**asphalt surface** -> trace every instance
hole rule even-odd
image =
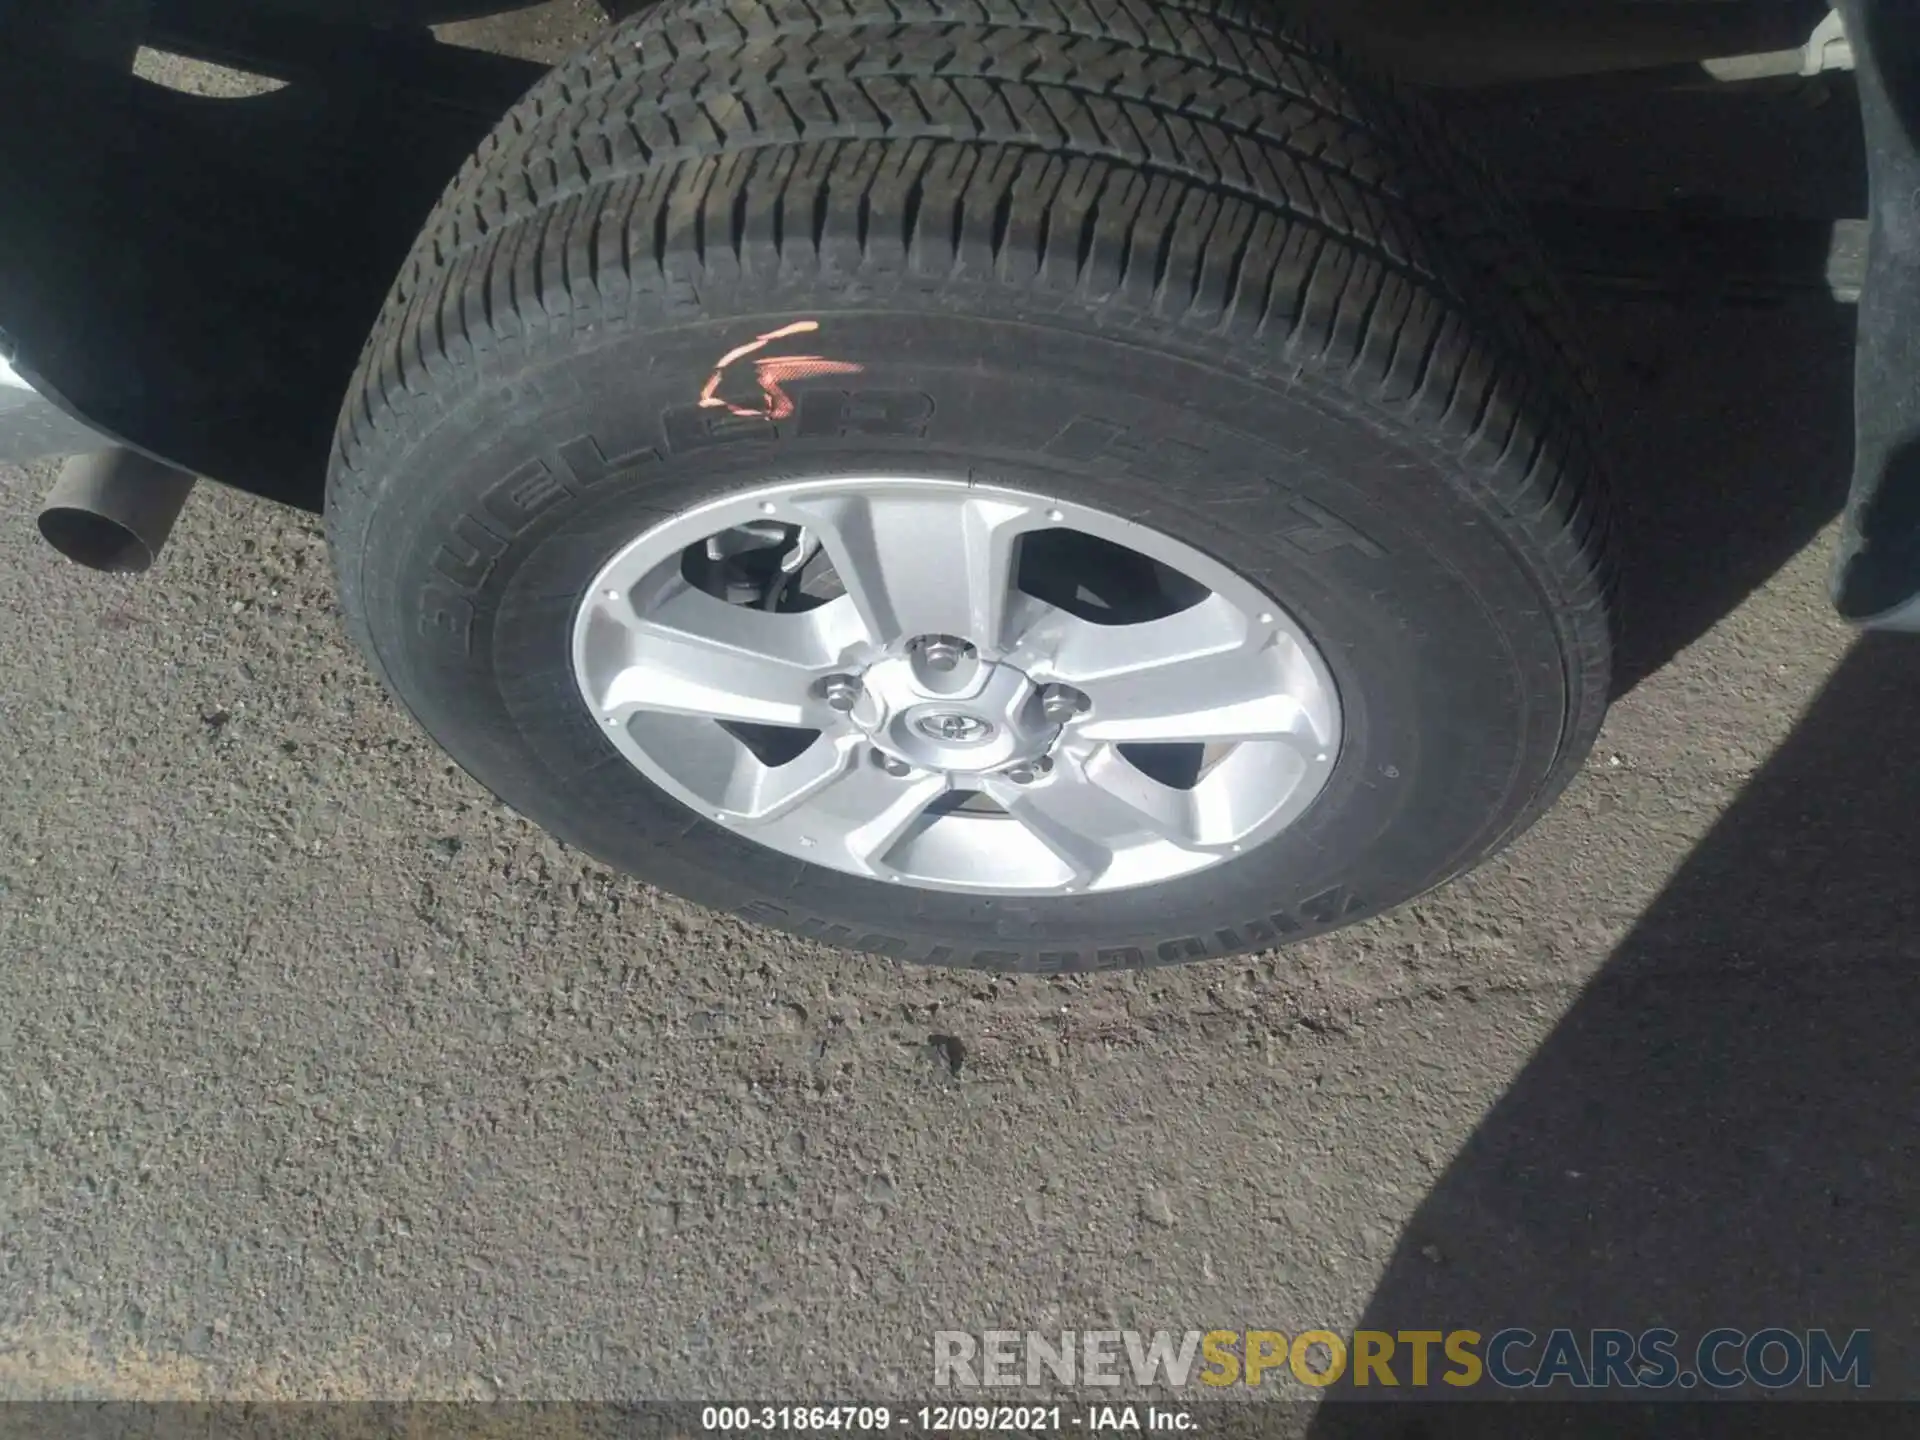
[[[1627,681],[1592,762],[1561,805],[1503,858],[1403,911],[1277,955],[1146,973],[1048,980],[920,970],[828,951],[694,908],[565,851],[464,778],[380,691],[341,634],[317,521],[203,485],[155,574],[134,581],[79,572],[41,546],[30,523],[49,469],[0,470],[0,1395],[815,1397],[924,1393],[934,1329],[1562,1324],[1874,1327],[1880,1393],[1914,1393],[1920,1028],[1913,856],[1920,847],[1920,641],[1858,641],[1828,613],[1824,575],[1848,461],[1849,312],[1816,300],[1751,309],[1587,298],[1612,410],[1629,554]]]

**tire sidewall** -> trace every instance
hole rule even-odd
[[[1104,333],[1048,315],[995,313],[992,291],[975,302],[793,309],[706,298],[701,319],[552,328],[482,358],[355,468],[381,477],[339,530],[344,591],[381,670],[419,720],[471,773],[527,816],[613,865],[703,903],[832,941],[910,959],[1061,970],[1194,958],[1288,939],[1405,901],[1472,862],[1506,835],[1552,771],[1563,742],[1568,687],[1554,601],[1442,452],[1310,375],[1233,369],[1198,345]],[[1046,494],[1134,519],[1219,559],[1269,593],[1317,643],[1340,691],[1344,739],[1327,787],[1298,821],[1255,851],[1171,883],[1081,897],[992,897],[909,890],[807,865],[713,824],[662,792],[615,752],[573,681],[570,638],[576,608],[600,566],[650,525],[729,491],[855,472],[960,479]],[[699,408],[698,392],[722,354],[797,318],[818,318],[819,331],[783,348],[858,363],[861,373],[793,384],[796,414],[774,423]]]

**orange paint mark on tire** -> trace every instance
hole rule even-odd
[[[714,368],[701,391],[698,403],[703,408],[722,408],[730,414],[744,418],[783,419],[794,413],[795,405],[783,385],[815,376],[863,373],[864,365],[812,355],[763,357],[753,361],[756,380],[762,395],[760,406],[736,404],[718,395],[727,368],[774,342],[795,335],[815,332],[820,328],[818,320],[802,320],[767,333],[725,354]]]

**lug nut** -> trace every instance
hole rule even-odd
[[[1084,694],[1071,686],[1050,683],[1041,690],[1042,713],[1051,724],[1063,724],[1088,708],[1090,703]]]
[[[913,643],[928,668],[938,672],[950,672],[956,668],[960,661],[977,653],[975,647],[962,639],[944,635],[930,635],[921,637]]]
[[[1016,784],[1024,785],[1032,783],[1052,770],[1053,762],[1050,757],[1042,756],[1034,760],[1016,766],[1006,772],[1007,778]]]
[[[862,687],[858,679],[848,675],[832,675],[821,683],[821,693],[830,707],[836,711],[844,713],[852,710],[860,698]]]
[[[912,768],[906,761],[880,753],[876,751],[875,756],[876,761],[886,774],[897,778],[907,776]]]

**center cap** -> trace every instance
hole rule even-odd
[[[863,672],[861,693],[848,717],[880,753],[920,770],[958,776],[988,774],[1044,754],[1059,732],[1059,726],[1046,718],[1037,687],[1020,669],[1001,663],[983,662],[960,676],[959,683],[940,688],[947,677],[923,675],[910,655],[880,659]]]
[[[952,744],[969,745],[983,743],[994,735],[996,727],[987,720],[962,712],[949,711],[923,715],[914,720],[916,730],[930,738]]]

